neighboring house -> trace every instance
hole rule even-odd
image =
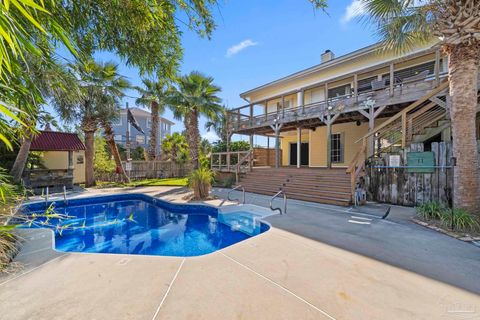
[[[51,131],[45,130],[35,136],[31,144],[30,151],[40,151],[43,165],[51,171],[46,174],[56,174],[55,170],[60,174],[65,175],[62,172],[73,175],[73,184],[85,183],[85,146],[76,133],[70,133]]]
[[[451,137],[447,110],[449,106],[447,75],[447,59],[437,45],[418,47],[407,53],[401,54],[379,52],[380,45],[376,44],[336,58],[329,49],[320,56],[322,63],[249,90],[239,95],[249,104],[228,111],[228,126],[229,134],[249,135],[251,140],[253,135],[269,136],[279,140],[278,151],[279,166],[333,168],[356,168],[367,158],[389,150],[402,150],[415,142],[436,141],[450,141]],[[353,183],[358,179],[359,169]]]
[[[132,125],[130,128],[130,140],[132,148],[139,146],[148,149],[151,129],[151,113],[142,109],[134,107],[130,109],[136,120],[145,133],[143,134],[137,130]],[[112,124],[115,135],[115,141],[119,144],[125,146],[126,142],[127,122],[127,109],[121,109],[119,118],[117,122]],[[161,153],[161,143],[165,136],[171,133],[171,127],[175,123],[162,117],[159,117],[160,121],[157,136],[157,153]]]

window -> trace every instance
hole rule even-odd
[[[122,141],[123,140],[123,136],[122,135],[118,135],[118,134],[114,136],[114,140],[117,141]]]
[[[334,163],[343,163],[344,161],[343,138],[343,134],[341,133],[331,134],[331,162]]]
[[[143,135],[137,135],[136,138],[136,142],[140,144],[144,144],[145,142],[145,136]]]
[[[152,121],[151,117],[148,117],[147,119],[147,123],[146,124],[147,128],[151,128],[151,125]]]
[[[84,163],[84,159],[83,155],[78,155],[77,158],[76,163],[78,164],[82,164]]]
[[[334,98],[350,94],[351,93],[351,89],[350,84],[347,84],[345,85],[329,89],[328,92],[328,98]]]
[[[112,122],[113,126],[122,126],[122,117],[121,115],[116,119],[117,120]]]

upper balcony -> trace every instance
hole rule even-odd
[[[362,109],[368,109],[372,106],[390,106],[383,111],[382,116],[388,116],[398,112],[409,103],[418,99],[437,86],[447,74],[446,59],[441,57],[440,52],[430,52],[419,58],[403,59],[380,64],[354,72],[278,95],[237,108],[228,111],[228,128],[231,133],[246,134],[269,134],[273,132],[270,125],[276,122],[283,123],[282,131],[292,130],[297,127],[312,128],[323,125],[321,118],[327,115],[341,114],[337,117],[336,122],[369,121],[358,111]]]

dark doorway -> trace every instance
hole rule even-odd
[[[301,155],[301,165],[308,166],[309,164],[309,143],[301,143],[301,151],[300,149]],[[290,165],[295,166],[297,165],[297,143],[290,143]]]

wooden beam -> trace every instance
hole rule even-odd
[[[389,70],[390,92],[390,93],[391,98],[394,94],[394,65],[392,62],[389,67],[390,68]]]
[[[445,109],[447,108],[447,106],[446,102],[445,102],[437,97],[433,97],[429,100],[435,103]]]
[[[435,63],[434,68],[435,80],[435,84],[436,88],[439,84],[440,82],[440,51],[438,48],[435,52]]]
[[[358,75],[356,72],[354,75],[353,85],[354,93],[354,99],[355,103],[358,102]]]

